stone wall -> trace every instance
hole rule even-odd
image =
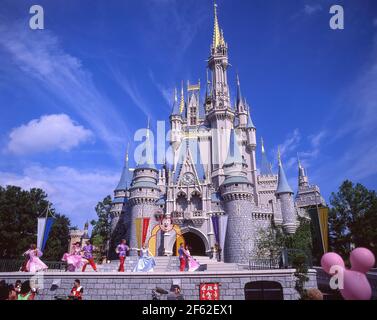
[[[43,289],[39,290],[38,300],[52,300],[57,295],[67,295],[70,291],[73,285],[74,279],[80,279],[81,283],[84,288],[84,299],[89,300],[151,300],[151,290],[157,286],[168,290],[173,283],[180,285],[183,293],[186,300],[199,300],[199,287],[200,283],[217,282],[221,284],[220,291],[220,300],[245,300],[244,288],[246,283],[257,281],[275,281],[280,283],[282,287],[285,300],[293,300],[298,299],[298,294],[294,288],[295,284],[294,269],[282,270],[245,271],[231,272],[222,272],[212,273],[206,272],[186,273],[150,273],[146,274],[126,273],[89,273],[48,272],[43,274],[39,274],[39,283],[43,283]],[[31,274],[18,272],[16,273],[0,273],[0,280],[4,280],[9,283],[13,283],[18,279],[22,281],[30,279]],[[310,280],[307,284],[308,289],[317,287],[315,270],[311,270],[309,274]]]

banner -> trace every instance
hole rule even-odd
[[[321,207],[320,209],[319,207],[319,214],[318,212],[319,218],[319,223],[321,234],[322,243],[323,247],[324,253],[328,252],[328,216],[329,208],[325,207]]]
[[[46,245],[51,228],[53,224],[54,220],[51,216],[47,218],[38,218],[37,229],[37,247],[42,251],[43,251]]]
[[[219,246],[220,245],[219,230],[219,217],[217,216],[212,216],[211,218],[213,226],[216,242]]]
[[[143,218],[143,222],[142,235],[142,245],[144,245],[146,240],[147,233],[149,225],[150,218]]]
[[[226,215],[222,215],[218,217],[219,223],[219,237],[220,241],[219,243],[221,250],[224,250],[225,241],[227,228],[228,216]]]
[[[136,218],[135,221],[136,234],[137,246],[139,248],[141,248],[142,232],[142,218]]]

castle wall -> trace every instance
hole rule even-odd
[[[294,269],[287,269],[285,270],[261,270],[228,272],[204,273],[200,272],[190,273],[183,273],[173,272],[168,274],[164,273],[142,273],[138,274],[132,273],[94,273],[48,272],[44,274],[40,273],[40,282],[42,287],[36,297],[36,300],[53,300],[56,295],[68,295],[72,287],[73,281],[79,278],[84,289],[84,300],[152,300],[151,290],[159,287],[169,290],[173,283],[179,283],[181,287],[185,300],[199,300],[199,287],[201,283],[220,283],[220,300],[245,300],[245,295],[244,288],[247,283],[255,281],[275,281],[281,284],[283,291],[284,300],[296,300],[300,297],[294,288],[295,282]],[[25,281],[30,279],[31,275],[27,273],[14,272],[16,273],[0,273],[0,279],[4,280],[8,283],[13,283],[17,280]],[[306,284],[306,288],[317,288],[316,273],[314,270],[309,270],[308,276],[309,280]],[[53,287],[53,283],[59,284]],[[164,295],[163,299],[167,299]]]

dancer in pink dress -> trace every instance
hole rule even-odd
[[[26,271],[34,273],[40,271],[44,271],[48,269],[47,265],[43,263],[40,259],[40,258],[43,254],[37,247],[35,244],[32,244],[29,250],[24,253],[25,254],[23,255],[28,257],[28,261],[26,265]]]
[[[184,252],[187,258],[188,271],[191,272],[196,271],[200,266],[200,265],[191,255],[189,250],[189,246],[187,244]]]
[[[73,272],[79,269],[84,265],[86,261],[82,256],[82,250],[80,244],[80,242],[77,242],[72,245],[71,252],[69,253],[65,253],[63,256],[62,261],[65,261],[67,264],[67,271]]]

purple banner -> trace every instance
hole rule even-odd
[[[213,216],[211,217],[214,230],[214,232],[217,244],[220,245],[219,228],[219,217],[217,216]]]

